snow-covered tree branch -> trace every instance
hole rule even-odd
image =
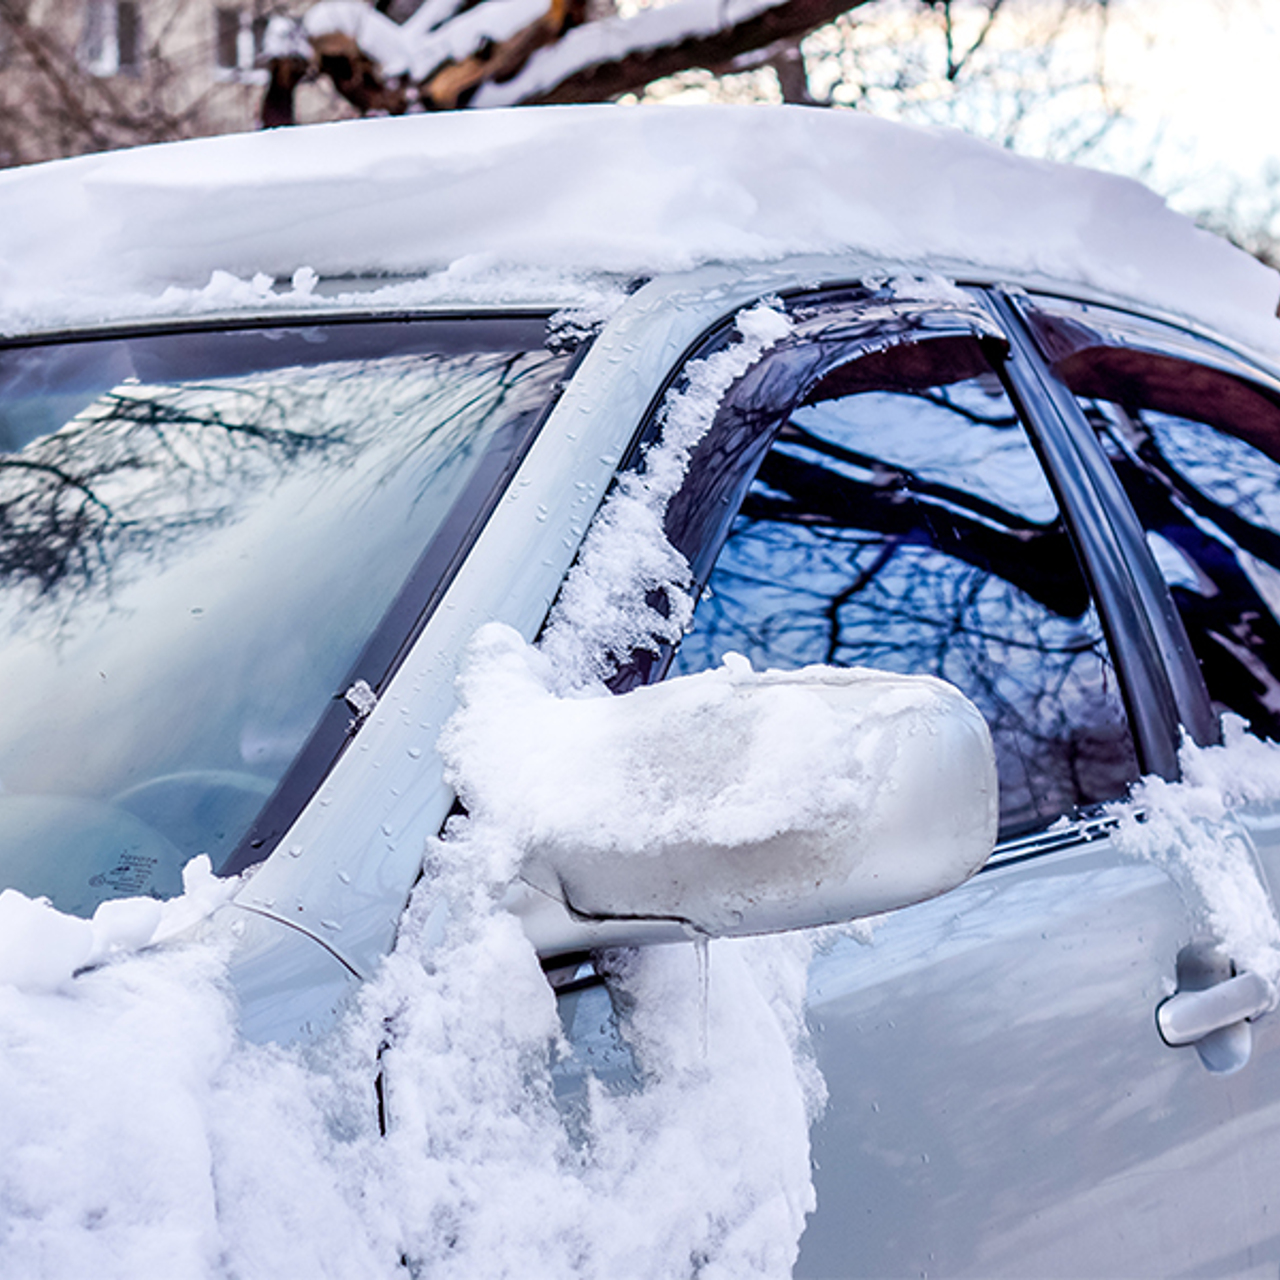
[[[679,0],[632,14],[591,18],[582,0],[489,0],[456,13],[453,0],[428,0],[401,24],[357,0],[321,0],[298,21],[277,18],[269,29],[266,50],[273,72],[263,117],[268,126],[290,122],[289,89],[310,71],[328,74],[341,94],[362,110],[405,111],[417,100],[427,109],[606,100],[642,88],[658,79],[692,67],[727,68],[758,54],[758,61],[868,0]]]
[[[1122,99],[1107,92],[1103,72],[1108,0],[373,0],[285,0],[269,21],[260,9],[218,7],[214,25],[195,0],[77,0],[0,0],[0,165],[185,136],[318,121],[359,114],[610,100],[630,93],[656,100],[685,85],[706,95],[849,106],[921,123],[954,125],[1019,150],[1066,160],[1092,154],[1125,110]]]

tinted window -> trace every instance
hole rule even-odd
[[[63,910],[87,912],[107,896],[175,893],[182,863],[201,852],[222,867],[320,722],[336,719],[340,744],[351,714],[340,698],[354,674],[377,686],[430,601],[485,497],[549,399],[566,361],[537,349],[542,326],[368,325],[142,338],[0,351],[0,680],[8,690],[0,734],[0,885],[49,896]],[[394,613],[394,636],[371,644]]]
[[[1072,389],[1088,391],[1080,401],[1130,499],[1185,626],[1215,707],[1242,715],[1260,735],[1280,739],[1280,469],[1280,408],[1263,392],[1223,373],[1161,357],[1126,351],[1119,360],[1105,353],[1080,353],[1065,371]]]
[[[1052,493],[1005,389],[976,341],[955,338],[899,347],[849,363],[826,375],[781,422],[728,534],[673,669],[686,673],[718,663],[727,651],[743,652],[759,668],[825,663],[937,675],[958,685],[985,714],[995,739],[1001,786],[1002,831],[1006,836],[1047,823],[1075,806],[1118,796],[1138,770],[1099,624]],[[703,449],[705,466],[718,467],[721,443],[712,433]]]

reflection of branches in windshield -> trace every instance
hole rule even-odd
[[[229,380],[164,386],[125,383],[107,391],[63,427],[12,455],[0,456],[0,582],[31,585],[42,598],[75,596],[88,589],[105,590],[120,572],[124,552],[150,558],[200,532],[235,519],[249,504],[311,459],[324,463],[316,484],[339,482],[355,458],[372,450],[387,481],[419,458],[423,493],[438,473],[464,463],[475,452],[475,425],[491,413],[516,412],[526,384],[539,405],[545,394],[538,376],[548,357],[503,352],[458,356],[429,355],[281,370]]]
[[[412,410],[437,426],[433,431],[420,433],[396,459],[395,471],[428,448],[432,455],[432,469],[423,476],[419,497],[431,487],[433,476],[473,457],[480,438],[474,424],[487,419],[510,420],[519,414],[539,411],[545,399],[544,371],[553,357],[541,352],[491,355],[467,359],[457,358],[451,362],[458,375],[450,381],[441,381],[431,396],[424,398],[420,392]],[[441,440],[439,432],[453,428],[447,443]]]
[[[335,432],[311,435],[282,425],[295,409],[290,397],[266,390],[228,395],[226,388],[143,388],[115,388],[58,431],[31,443],[18,454],[0,457],[0,578],[11,584],[30,582],[45,596],[56,589],[83,588],[108,568],[121,549],[154,550],[186,532],[221,521],[234,502],[234,488],[254,476],[281,472],[303,454],[325,451],[340,440]]]

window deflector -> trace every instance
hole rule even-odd
[[[990,314],[958,290],[935,282],[904,280],[877,287],[854,286],[807,298],[788,310],[794,324],[791,334],[740,380],[732,395],[738,421],[726,423],[722,409],[701,448],[702,455],[716,454],[716,464],[700,466],[696,484],[686,484],[671,501],[665,521],[667,536],[689,562],[694,599],[700,594],[725,541],[734,514],[786,417],[825,376],[864,357],[919,341],[977,341],[996,368],[1008,348],[1007,338]],[[675,650],[665,642],[628,654],[608,683],[615,694],[665,678]],[[644,448],[659,436],[662,397],[651,406],[627,465],[640,465]],[[728,322],[711,333],[685,360],[705,359],[729,343],[734,327]]]
[[[1007,295],[1025,321],[1043,358],[1053,367],[1081,351],[1100,348],[1129,349],[1198,364],[1255,383],[1274,395],[1280,395],[1280,378],[1212,339],[1114,308],[1051,297],[1011,292]]]

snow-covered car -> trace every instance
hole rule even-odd
[[[1267,878],[1279,875],[1280,575],[1280,341],[1277,276],[1120,178],[1018,160],[963,138],[831,111],[588,108],[359,122],[83,158],[0,175],[0,688],[0,985],[69,999],[138,949],[210,947],[222,958],[245,1041],[359,1054],[368,1087],[330,1127],[396,1154],[398,1173],[357,1195],[389,1273],[671,1275],[1274,1275],[1280,1249],[1269,1211],[1280,1105],[1280,932]],[[229,1221],[217,1258],[268,1245],[234,1213],[263,1192],[240,1167],[217,1197]]]

